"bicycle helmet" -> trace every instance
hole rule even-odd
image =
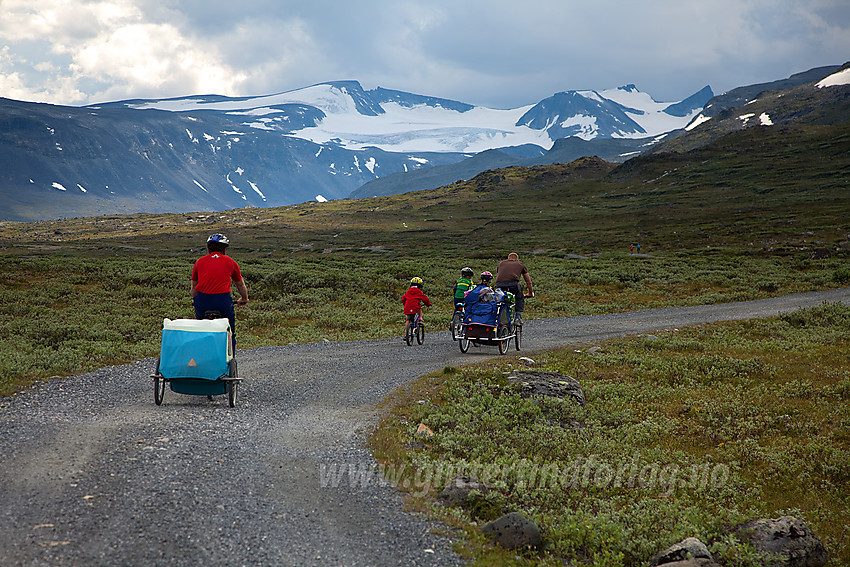
[[[229,246],[229,240],[226,236],[222,234],[217,233],[212,235],[208,238],[207,243],[215,242],[220,244],[224,246]]]
[[[472,278],[474,272],[473,271],[470,267],[464,267],[461,271],[461,276],[464,277],[468,278]]]
[[[423,283],[423,282],[422,278],[418,277],[413,277],[410,281],[411,286],[416,286],[420,288],[422,287]]]
[[[487,271],[486,271],[481,274],[480,278],[482,282],[487,281],[492,281],[493,276],[491,272]]]

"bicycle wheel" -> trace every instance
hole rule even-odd
[[[466,336],[466,330],[462,326],[461,328],[458,342],[459,348],[462,353],[466,353],[469,349],[470,344],[470,340]]]
[[[508,349],[509,339],[505,338],[510,336],[510,332],[508,326],[503,324],[498,327],[497,335],[499,351],[500,354],[505,354]]]
[[[229,407],[234,408],[237,401],[238,383],[237,381],[229,381],[227,387]]]
[[[154,377],[154,392],[155,404],[158,406],[162,404],[164,396],[165,386],[165,380],[158,377]]]
[[[159,367],[160,359],[157,360],[155,375],[154,380],[154,395],[155,403],[157,406],[161,405],[164,397],[165,386],[166,382],[165,379],[160,377]]]
[[[229,381],[227,387],[229,407],[235,407],[237,399],[238,385],[238,381]],[[235,358],[232,358],[229,364],[229,378],[235,378],[238,376],[237,371],[237,363]]]
[[[451,321],[450,328],[453,340],[457,340],[458,336],[461,334],[462,318],[462,313],[459,311],[455,311]]]
[[[522,330],[523,328],[521,324],[517,324],[514,326],[515,340],[515,347],[518,352],[521,348],[522,338]]]
[[[408,346],[412,345],[413,341],[413,337],[414,331],[413,324],[411,321],[407,321],[405,328],[405,341]]]
[[[425,335],[425,327],[424,322],[419,319],[415,329],[415,334],[417,342],[419,345],[423,344]]]

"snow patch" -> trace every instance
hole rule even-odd
[[[376,161],[374,157],[370,157],[366,162],[364,165],[374,176],[375,172]]]
[[[265,201],[267,200],[265,195],[261,192],[257,185],[253,182],[248,180],[247,182],[258,195]]]
[[[87,190],[80,184],[76,184],[76,185],[83,193],[87,193]]]
[[[760,123],[765,126],[770,126],[774,124],[767,113],[762,113],[759,117]]]
[[[590,140],[594,138],[598,129],[597,126],[597,120],[595,116],[584,115],[578,114],[560,122],[560,127],[567,128],[577,126],[579,127],[579,131],[573,135],[585,140]]]
[[[205,192],[209,193],[208,192],[202,184],[196,180],[193,179],[193,182],[200,188]]]
[[[316,195],[315,200],[318,202],[326,202],[328,201],[325,197],[320,194],[318,195]]]
[[[850,67],[825,78],[815,85],[819,88],[850,84]]]
[[[753,113],[747,113],[749,114],[740,115],[738,118],[742,121],[744,126],[748,123],[749,119],[755,116],[755,114]]]
[[[690,124],[685,127],[685,131],[690,131],[702,124],[710,120],[712,118],[706,116],[700,113]]]
[[[236,167],[238,168],[234,171],[241,176],[244,172],[244,169],[240,167]]]
[[[227,182],[229,183],[233,191],[240,195],[243,200],[247,200],[247,198],[244,194],[233,182],[230,178],[230,174],[228,173],[226,177]]]
[[[67,191],[67,189],[61,184],[57,182],[53,182],[52,185],[53,188],[63,191]]]

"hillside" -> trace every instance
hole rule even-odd
[[[350,194],[355,198],[395,194],[434,188],[459,180],[466,180],[483,171],[510,165],[528,166],[568,162],[584,156],[596,156],[610,162],[623,162],[642,153],[681,152],[700,148],[727,134],[755,126],[835,124],[850,120],[850,86],[816,87],[818,82],[845,69],[849,65],[821,67],[774,82],[741,87],[711,98],[703,110],[685,129],[673,130],[666,135],[643,138],[599,138],[586,140],[574,135],[559,139],[546,154],[524,159],[507,157],[497,152],[486,152],[460,162],[392,175],[370,181]],[[693,108],[693,102],[683,101],[684,108]],[[675,107],[665,109],[669,113],[678,112]]]
[[[847,246],[849,199],[846,186],[850,173],[850,124],[780,127],[739,130],[692,152],[641,156],[618,166],[591,157],[564,164],[506,168],[484,172],[471,179],[432,190],[396,196],[302,204],[275,208],[245,208],[216,213],[111,216],[30,223],[0,223],[0,242],[6,254],[28,243],[112,248],[130,245],[161,249],[185,250],[195,248],[210,231],[228,231],[250,255],[277,257],[293,255],[369,250],[392,257],[420,254],[500,255],[507,241],[514,249],[570,253],[589,253],[626,248],[637,240],[647,249],[672,250],[724,246],[749,246],[752,251]]]
[[[842,66],[824,67],[799,74],[782,81],[739,88],[711,99],[702,113],[681,132],[675,133],[668,139],[648,149],[649,152],[681,152],[701,147],[727,134],[749,128],[766,126],[813,125],[829,125],[850,121],[850,84],[841,84],[822,88],[818,86],[819,81],[837,74],[843,69],[850,67],[849,63]]]
[[[484,171],[511,166],[521,166],[528,167],[547,164],[568,163],[583,157],[594,156],[609,162],[621,162],[640,153],[656,142],[656,139],[601,139],[585,140],[575,136],[556,140],[551,149],[541,155],[526,157],[518,155],[508,155],[505,151],[495,150],[488,150],[454,164],[440,165],[408,172],[400,172],[370,181],[351,193],[350,198],[359,198],[390,195],[437,188],[461,180],[467,180]]]

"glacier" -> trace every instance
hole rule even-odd
[[[531,144],[550,150],[565,128],[571,128],[577,137],[587,140],[605,137],[636,138],[650,137],[685,127],[702,109],[697,107],[679,117],[665,111],[680,102],[658,102],[632,85],[606,90],[568,91],[573,98],[580,97],[595,109],[613,109],[629,118],[612,120],[622,126],[609,131],[602,129],[600,118],[595,112],[559,113],[546,117],[538,128],[530,121],[521,124],[521,118],[543,103],[510,109],[496,109],[384,89],[364,90],[357,81],[340,81],[320,84],[276,94],[253,97],[196,96],[158,100],[125,101],[121,104],[130,108],[183,112],[211,111],[219,113],[247,128],[276,131],[324,146],[332,145],[351,150],[372,148],[399,153],[448,152],[475,154],[490,149]],[[628,126],[628,119],[637,126]]]

